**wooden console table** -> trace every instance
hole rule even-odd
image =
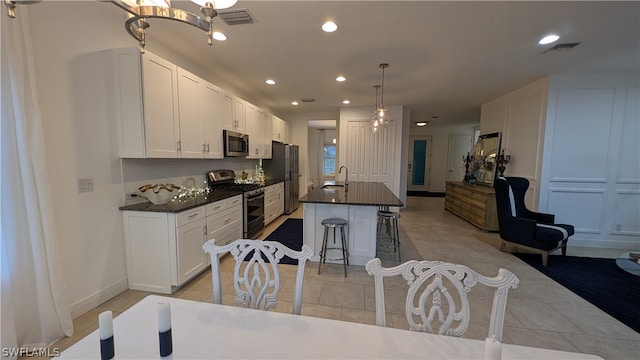
[[[462,182],[454,182],[446,181],[445,205],[445,209],[448,210],[478,227],[486,231],[499,231],[496,207],[495,192],[492,187],[466,184]]]

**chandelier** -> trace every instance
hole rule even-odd
[[[376,105],[373,118],[370,121],[370,128],[374,133],[378,132],[380,128],[384,127],[388,127],[392,120],[389,118],[388,111],[384,104],[384,75],[385,69],[389,67],[389,64],[383,63],[378,65],[381,70],[382,68],[382,80],[381,85],[375,85],[374,88],[376,88]],[[381,102],[378,106],[377,96],[379,87],[381,90]]]
[[[110,2],[127,11],[125,25],[127,32],[138,41],[142,49],[144,49],[145,43],[145,30],[150,26],[146,19],[155,18],[173,20],[191,25],[200,29],[206,32],[209,46],[213,44],[213,40],[218,34],[223,39],[227,38],[222,34],[213,32],[213,18],[218,15],[217,10],[225,9],[234,5],[238,0],[190,0],[201,6],[200,11],[202,16],[195,15],[187,11],[171,7],[171,0],[115,0]]]

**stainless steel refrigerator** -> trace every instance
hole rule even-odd
[[[263,167],[266,179],[284,180],[284,214],[290,214],[296,210],[299,206],[298,197],[299,199],[299,181],[300,177],[299,168],[299,147],[296,145],[285,144],[277,142],[272,142],[272,159],[267,159],[263,160]]]

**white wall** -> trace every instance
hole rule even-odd
[[[526,177],[531,181],[531,188],[527,195],[527,203],[530,208],[545,212],[556,214],[556,222],[573,224],[577,232],[570,240],[570,246],[590,246],[636,250],[640,249],[640,163],[639,159],[640,117],[639,74],[635,73],[612,73],[557,75],[541,79],[505,95],[482,106],[481,132],[503,131],[503,145],[510,150],[513,159],[507,166],[506,175]]]
[[[640,74],[635,73],[610,73],[552,76],[549,91],[540,198],[540,207],[556,214],[561,220],[574,225],[577,231],[573,243],[578,245],[639,250],[640,246],[640,104]]]
[[[543,78],[481,106],[481,124],[480,133],[484,134],[496,132],[502,132],[502,143],[501,147],[507,149],[511,156],[511,160],[506,166],[505,175],[527,178],[531,183],[526,196],[526,203],[530,209],[535,210],[539,207],[540,188],[546,117],[546,107],[548,94],[549,78]]]

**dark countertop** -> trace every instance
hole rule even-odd
[[[268,186],[278,184],[276,183],[284,182],[284,180],[282,179],[266,179],[265,182],[264,186]]]
[[[191,209],[238,195],[242,195],[242,191],[214,191],[205,196],[199,196],[195,198],[187,200],[169,201],[168,203],[161,205],[155,205],[148,201],[119,207],[119,210],[135,211],[156,212],[176,213]]]
[[[394,195],[383,183],[377,182],[349,182],[349,190],[345,192],[344,187],[324,188],[321,186],[311,191],[298,200],[304,203],[330,204],[341,205],[381,206],[403,206],[401,200]],[[338,185],[344,185],[344,182],[334,182]]]

